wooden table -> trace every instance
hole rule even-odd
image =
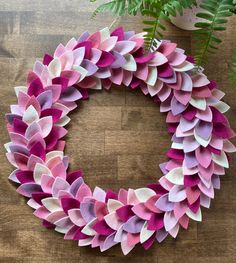
[[[15,186],[8,181],[8,176],[13,169],[6,160],[3,146],[0,155],[1,160],[0,197],[0,262],[4,263],[79,262],[87,263],[94,262],[102,263],[109,262],[167,262],[236,262],[236,173],[235,156],[226,176],[222,178],[222,191],[216,191],[216,198],[212,203],[210,210],[203,209],[203,222],[199,224],[192,222],[188,231],[181,231],[176,240],[169,238],[161,245],[155,244],[147,253],[139,245],[127,257],[123,256],[119,246],[115,247],[104,253],[100,253],[98,249],[84,248],[79,248],[76,242],[70,241],[64,241],[61,235],[55,232],[44,229],[38,219],[32,215],[32,209],[26,205],[26,200],[18,195],[15,190]],[[120,87],[115,87],[109,92],[93,92],[89,101],[80,103],[78,109],[71,114],[72,121],[68,126],[70,131],[67,137],[67,145],[66,152],[69,156],[72,169],[82,168],[84,172],[86,181],[93,187],[97,184],[101,187],[116,190],[122,187],[142,187],[147,183],[156,180],[161,174],[157,164],[166,160],[165,153],[170,145],[170,138],[166,131],[165,116],[159,113],[159,109],[148,97],[144,97],[140,92],[133,91]],[[9,140],[5,127],[4,114],[9,111],[9,105],[17,102],[12,87],[19,85],[24,85],[27,71],[31,67],[36,58],[41,58],[45,52],[52,52],[60,41],[64,43],[73,36],[78,36],[85,30],[92,32],[111,24],[114,18],[110,15],[100,15],[94,20],[89,19],[96,5],[88,1],[70,0],[57,1],[53,0],[0,0],[0,80],[1,146]],[[210,59],[206,67],[206,72],[211,79],[217,80],[222,90],[226,92],[225,101],[232,106],[228,116],[234,129],[236,130],[235,116],[236,112],[236,88],[229,84],[227,74],[230,62],[232,48],[236,46],[236,18],[230,20],[229,27],[223,38],[224,42],[219,53]],[[175,41],[189,53],[193,50],[191,33],[177,29],[169,24],[165,37]],[[119,24],[124,26],[126,30],[142,31],[142,17],[123,17]]]

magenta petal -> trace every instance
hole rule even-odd
[[[86,239],[90,236],[88,236],[81,232],[81,231],[83,227],[82,227],[78,228],[78,229],[75,234],[73,240],[79,240]]]
[[[42,82],[41,82],[40,78],[36,78],[38,79],[35,79],[31,82],[29,87],[27,91],[27,93],[29,96],[33,96],[34,95],[36,97],[41,93],[44,91]]]
[[[13,130],[16,134],[17,133],[24,135],[26,130],[28,126],[26,123],[21,120],[15,118],[13,121]]]
[[[13,154],[17,167],[22,170],[24,170],[22,171],[28,170],[27,164],[28,162],[29,157],[23,154],[19,153],[15,153]]]
[[[135,57],[135,61],[140,64],[149,62],[149,61],[153,59],[154,55],[154,53],[149,52],[147,55],[139,57]]]
[[[55,123],[60,119],[62,112],[62,111],[58,109],[50,108],[51,109],[46,109],[42,111],[40,117],[42,118],[48,116],[52,116],[53,122],[54,123]]]
[[[173,76],[173,70],[171,66],[167,63],[166,63],[162,65],[157,68],[158,70],[158,76],[163,78],[167,78]]]
[[[53,56],[51,56],[51,55],[46,53],[44,56],[43,60],[43,64],[45,65],[49,65],[49,63],[53,60]]]
[[[87,59],[89,59],[91,54],[92,43],[89,41],[84,41],[79,43],[74,47],[73,51],[74,50],[80,47],[85,47],[85,56],[83,56]]]
[[[164,227],[164,222],[163,217],[164,219],[164,215],[163,213],[161,214],[157,214],[153,213],[149,221],[148,220],[148,224],[147,226],[148,230],[158,230]]]
[[[173,159],[176,160],[182,160],[180,161],[184,160],[184,154],[182,150],[173,149],[169,149],[167,153],[167,155],[168,157]]]
[[[43,160],[45,160],[46,154],[44,146],[39,142],[36,142],[32,147],[30,150],[30,154],[32,154],[42,159]]]
[[[193,213],[197,213],[200,207],[200,196],[193,204],[189,205],[189,207]]]
[[[68,210],[75,208],[80,208],[80,204],[79,201],[75,200],[77,199],[67,197],[63,197],[62,199],[61,197],[61,204],[63,209],[66,214],[68,214]]]
[[[113,190],[108,189],[106,195],[106,196],[105,202],[107,203],[109,199],[113,199],[118,200],[118,195],[112,191]]]
[[[154,233],[149,239],[142,244],[143,248],[146,250],[147,250],[151,247],[154,242],[156,238],[156,234]]]
[[[112,33],[111,31],[111,36],[117,36],[118,37],[118,41],[123,41],[124,39],[124,32],[123,27],[120,27],[116,28]]]
[[[83,176],[82,171],[78,170],[76,171],[70,172],[67,176],[67,180],[69,184],[71,184],[77,179]]]
[[[34,182],[33,176],[33,172],[31,171],[17,171],[16,173],[16,177],[20,182],[22,184],[32,182]]]
[[[61,77],[57,77],[52,80],[52,84],[59,85],[61,85],[61,91],[63,91],[68,87],[69,83],[69,79],[66,77],[59,76]]]
[[[211,108],[213,118],[212,119],[213,123],[220,123],[227,124],[228,122],[225,116],[219,111],[214,107],[210,107],[210,110]]]
[[[132,205],[124,205],[126,206],[122,206],[122,207],[117,209],[116,212],[116,213],[120,219],[124,222],[126,222],[129,218],[133,216],[134,214],[132,210]]]
[[[41,200],[45,198],[53,196],[49,193],[39,192],[34,192],[33,194],[32,192],[32,197],[38,204],[42,205],[42,204]]]
[[[196,174],[194,175],[185,175],[184,178],[184,186],[187,187],[192,187],[197,185],[200,181],[200,179],[198,175]]]
[[[92,228],[99,234],[105,236],[107,236],[113,233],[114,231],[114,230],[110,228],[107,224],[104,219],[100,221],[98,221],[98,222],[94,224]]]
[[[102,51],[102,54],[99,60],[96,65],[99,67],[107,67],[111,65],[115,60],[115,58],[111,53],[104,51]]]
[[[190,105],[182,114],[182,115],[186,120],[191,121],[193,120],[196,115],[197,111],[198,110]]]

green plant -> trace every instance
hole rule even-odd
[[[197,14],[196,16],[203,19],[203,22],[196,23],[195,26],[200,29],[194,32],[195,59],[196,63],[198,65],[202,65],[206,62],[206,58],[209,53],[214,54],[218,48],[218,44],[222,42],[218,33],[220,31],[226,30],[226,25],[228,21],[227,18],[233,15],[232,9],[234,8],[232,0],[203,0],[201,5],[202,11]]]
[[[115,0],[108,2],[101,5],[94,11],[93,16],[94,18],[98,13],[105,12],[110,12],[117,16],[122,16],[126,14],[135,15],[140,12],[142,16],[146,17],[143,21],[144,27],[144,31],[147,33],[145,37],[145,44],[147,50],[151,50],[155,49],[156,45],[155,39],[158,39],[162,37],[162,33],[166,28],[163,22],[165,20],[170,20],[170,16],[175,16],[178,14],[182,14],[183,10],[196,4],[195,0],[141,0]],[[97,0],[89,0],[94,2]]]
[[[144,31],[147,33],[145,37],[145,45],[147,50],[155,50],[157,44],[156,39],[159,39],[163,37],[163,33],[166,29],[164,21],[169,21],[171,16],[181,15],[184,9],[192,7],[197,4],[195,0],[117,0],[113,0],[99,6],[93,13],[93,17],[102,12],[110,12],[117,16],[122,16],[126,14],[133,15],[140,13],[143,17]],[[197,14],[197,17],[202,18],[203,22],[196,23],[195,26],[199,29],[194,32],[194,37],[195,61],[198,66],[205,64],[208,54],[214,54],[218,48],[218,45],[222,42],[220,34],[221,32],[226,30],[227,23],[229,17],[236,13],[236,0],[203,0],[201,5],[202,11]],[[236,86],[236,50],[233,56],[232,69],[230,75],[231,79]],[[95,2],[97,0],[90,0],[91,2]]]

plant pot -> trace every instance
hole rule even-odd
[[[177,17],[173,17],[172,16],[171,21],[176,27],[186,30],[196,30],[198,29],[194,26],[195,24],[195,23],[204,21],[205,20],[197,17],[196,18],[196,14],[203,9],[199,8],[202,1],[203,0],[198,0],[196,1],[198,6],[196,7],[185,9],[182,16],[180,15],[175,16]]]

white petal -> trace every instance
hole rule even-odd
[[[52,175],[50,169],[46,166],[42,164],[38,163],[36,163],[33,174],[34,179],[37,184],[41,184],[41,176],[44,174],[51,176]]]
[[[156,82],[157,78],[157,68],[155,67],[149,67],[149,71],[148,78],[147,77],[146,83],[151,86],[154,86]]]
[[[137,66],[136,62],[131,54],[127,54],[126,56],[125,54],[126,64],[123,65],[123,68],[128,71],[135,71],[137,70]]]
[[[137,189],[134,191],[136,196],[140,202],[145,202],[151,197],[156,195],[156,192],[149,188],[141,188]]]
[[[228,159],[224,151],[223,152],[222,150],[221,155],[212,154],[212,160],[217,164],[223,167],[228,168],[229,168],[229,164]]]
[[[96,235],[96,231],[92,229],[92,227],[97,220],[97,218],[95,218],[92,220],[84,226],[84,228],[80,231],[83,233],[89,236],[93,236]]]
[[[47,197],[49,198],[42,199],[42,202],[45,207],[51,212],[62,211],[62,209],[59,202],[58,198],[51,197]]]
[[[59,58],[55,58],[49,63],[48,68],[49,72],[52,77],[56,77],[60,76],[61,70],[61,63]]]
[[[141,244],[148,240],[155,232],[154,230],[148,230],[147,227],[147,221],[146,221],[143,226],[140,233],[140,242]]]
[[[178,185],[183,185],[184,183],[184,178],[183,171],[182,167],[179,167],[175,168],[168,172],[165,176],[166,179],[172,183]]]
[[[115,211],[119,208],[123,206],[123,205],[120,201],[113,199],[109,199],[108,202],[107,206],[108,208],[109,213],[111,213]]]
[[[196,212],[198,213],[194,213],[189,209],[187,209],[186,213],[188,217],[196,221],[200,221],[198,222],[202,221],[202,217],[201,208],[198,208],[200,209]]]
[[[35,108],[31,105],[30,105],[24,113],[23,117],[23,121],[27,123],[28,124],[30,124],[35,121],[38,121],[39,117],[38,113]]]

